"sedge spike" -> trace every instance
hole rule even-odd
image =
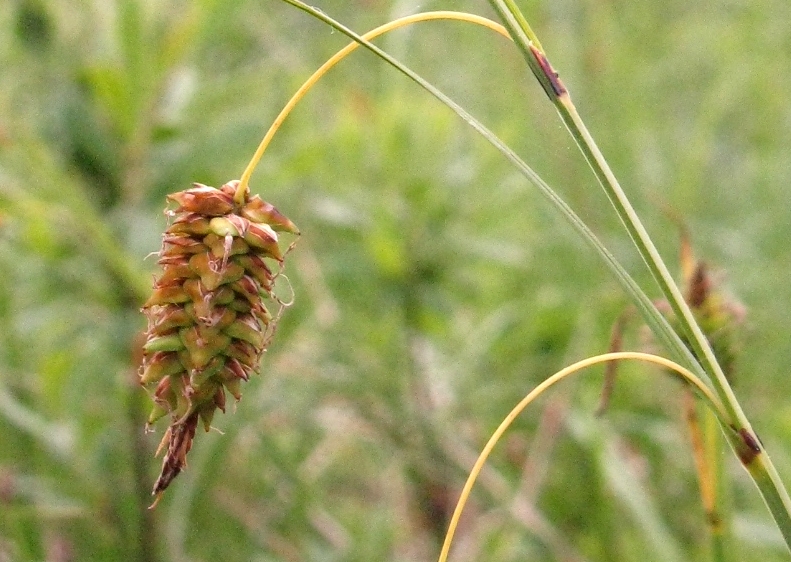
[[[142,363],[139,373],[140,382],[154,402],[147,427],[166,415],[170,422],[157,452],[165,451],[161,473],[154,486],[155,505],[165,490],[186,465],[186,459],[199,424],[208,432],[216,410],[225,411],[226,391],[237,401],[241,398],[240,384],[257,371],[280,314],[271,314],[265,301],[278,305],[281,309],[287,305],[273,294],[273,285],[290,247],[282,250],[279,237],[282,233],[299,234],[297,227],[273,206],[243,189],[241,200],[237,200],[239,181],[235,179],[218,189],[200,184],[168,196],[168,201],[176,206],[165,211],[170,220],[158,256],[162,271],[142,309],[148,320]]]

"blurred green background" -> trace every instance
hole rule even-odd
[[[156,510],[146,510],[159,463],[152,455],[163,430],[142,432],[149,402],[136,383],[141,305],[155,270],[166,194],[199,182],[216,186],[239,176],[271,120],[306,77],[347,41],[286,4],[268,0],[116,1],[6,0],[0,3],[0,561],[347,561],[435,559],[458,491],[484,441],[515,403],[545,377],[574,360],[607,350],[610,326],[629,303],[607,271],[531,186],[453,113],[367,52],[357,52],[328,75],[287,119],[252,179],[252,190],[279,207],[304,233],[286,268],[296,296],[256,378],[246,385],[242,402],[214,422],[220,431],[197,435],[188,470],[175,481]],[[750,310],[735,385],[745,408],[786,482],[791,482],[790,319],[791,315],[791,158],[791,5],[785,0],[628,1],[624,0],[539,0],[519,2],[667,261],[677,266],[679,216],[690,229],[696,252],[722,271],[724,282]],[[624,366],[608,415],[595,418],[602,371],[568,380],[528,409],[494,452],[462,521],[453,560],[646,561],[707,560],[705,528],[678,383],[640,366]],[[566,198],[650,292],[658,295],[602,194],[517,51],[503,38],[467,24],[444,22],[414,25],[379,42],[462,104],[509,143]],[[750,480],[729,453],[736,560],[788,560],[787,552]],[[360,32],[415,10],[460,9],[492,16],[486,1],[322,0],[319,7]],[[652,348],[636,322],[628,332],[626,348]]]

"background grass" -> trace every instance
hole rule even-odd
[[[616,283],[529,185],[449,111],[367,53],[357,53],[328,75],[287,121],[253,177],[252,188],[298,223],[304,234],[286,269],[297,294],[264,361],[262,376],[247,384],[236,411],[215,419],[219,432],[199,435],[186,470],[153,513],[145,509],[159,462],[151,458],[159,436],[142,434],[148,399],[135,384],[140,304],[157,266],[145,256],[159,247],[164,196],[196,181],[217,186],[239,175],[266,128],[299,83],[346,41],[297,11],[276,2],[123,0],[75,5],[43,0],[15,0],[0,4],[0,357],[0,560],[31,560],[430,560],[436,556],[452,505],[477,451],[505,413],[538,381],[571,361],[606,349],[611,324],[627,304]],[[521,3],[602,148],[665,255],[677,253],[678,231],[667,212],[684,217],[699,255],[726,272],[728,284],[750,310],[735,389],[786,481],[791,477],[787,318],[791,318],[789,191],[791,124],[791,7],[784,0],[665,2],[569,0]],[[522,417],[492,457],[463,522],[454,560],[706,560],[705,531],[677,384],[629,365],[620,377],[610,412],[603,420],[593,417],[602,378],[594,373],[566,383]],[[639,279],[649,282],[599,189],[513,46],[489,32],[456,23],[434,23],[398,32],[380,43],[455,98],[510,143],[579,211]],[[787,554],[749,479],[730,458],[738,559],[787,560]],[[326,2],[319,6],[359,32],[418,9],[466,9],[490,16],[486,2]],[[629,347],[650,347],[634,326]]]

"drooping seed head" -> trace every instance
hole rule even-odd
[[[248,193],[239,205],[233,200],[239,181],[235,179],[218,189],[199,184],[166,197],[177,206],[166,211],[171,221],[164,234],[158,262],[163,268],[162,274],[155,280],[152,293],[142,309],[149,320],[139,380],[154,401],[148,424],[169,415],[170,423],[159,449],[166,450],[161,474],[152,491],[158,497],[183,468],[199,419],[208,432],[216,409],[225,411],[226,391],[238,401],[241,397],[241,382],[257,371],[262,356],[273,333],[280,310],[273,316],[266,301],[281,309],[284,305],[273,296],[272,287],[288,250],[281,248],[278,232],[299,234],[297,227],[273,206]]]

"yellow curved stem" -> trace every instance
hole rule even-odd
[[[248,188],[250,177],[274,135],[294,107],[325,73],[359,46],[357,42],[352,42],[339,51],[310,76],[291,98],[278,115],[265,135],[242,175],[234,199],[238,204],[242,204]],[[370,40],[392,30],[414,23],[435,20],[455,20],[478,24],[493,30],[510,39],[508,32],[502,25],[483,17],[472,14],[450,11],[436,11],[406,16],[387,23],[372,30],[362,36],[366,40]]]
[[[635,352],[619,352],[604,354],[584,359],[565,368],[546,379],[528,394],[512,410],[492,435],[482,451],[473,467],[462,491],[451,519],[438,562],[446,562],[449,554],[451,544],[462,512],[475,482],[486,461],[497,442],[512,423],[527,406],[547,389],[568,376],[588,367],[604,362],[620,360],[635,360],[649,362],[663,367],[672,370],[696,388],[708,400],[708,405],[714,409],[721,421],[726,422],[729,418],[721,402],[713,393],[695,374],[674,362],[663,357],[645,353]]]

